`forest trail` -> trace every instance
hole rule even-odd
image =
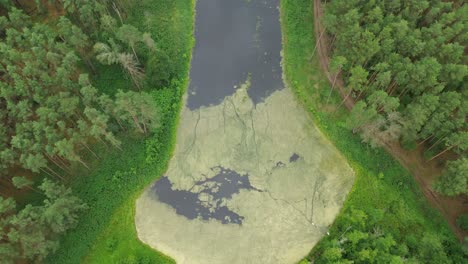
[[[419,146],[416,150],[408,151],[403,149],[398,142],[393,142],[381,141],[385,143],[385,149],[409,171],[415,178],[426,198],[433,207],[437,208],[448,222],[450,227],[461,242],[468,233],[462,230],[456,224],[456,219],[460,214],[467,213],[468,198],[463,196],[458,196],[454,198],[445,197],[434,191],[431,186],[436,178],[441,175],[442,167],[437,160],[428,161],[423,158],[423,148]],[[344,101],[344,104],[348,110],[352,109],[355,103],[352,97],[347,94],[344,83],[342,79],[329,71],[329,39],[325,33],[325,29],[321,22],[323,11],[320,0],[314,0],[314,28],[316,39],[316,50],[320,66],[330,82],[337,89]]]

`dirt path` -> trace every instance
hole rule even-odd
[[[466,196],[462,197],[450,198],[442,196],[435,192],[431,187],[433,182],[441,173],[442,168],[436,160],[428,162],[422,157],[422,148],[410,151],[404,150],[398,142],[386,142],[384,148],[406,168],[414,177],[420,186],[425,196],[432,206],[438,209],[448,222],[455,235],[461,240],[468,235],[468,233],[457,227],[456,222],[457,215],[468,212],[468,200]],[[352,97],[348,96],[342,79],[329,71],[329,41],[326,33],[321,21],[321,17],[323,12],[320,0],[314,0],[314,28],[317,39],[317,53],[320,65],[329,80],[339,92],[342,98],[344,98],[344,104],[348,110],[352,109],[355,103]]]

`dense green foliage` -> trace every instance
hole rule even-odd
[[[464,230],[468,230],[468,214],[464,214],[460,216],[457,219],[457,225]]]
[[[149,95],[145,93],[119,93],[115,101],[106,94],[101,95],[89,82],[87,75],[79,74],[78,64],[80,60],[79,54],[88,49],[93,40],[64,15],[46,24],[42,22],[35,22],[21,10],[12,7],[6,16],[1,17],[2,38],[0,44],[0,118],[2,122],[0,132],[0,168],[7,172],[10,168],[18,166],[36,173],[41,171],[62,178],[61,173],[50,165],[56,166],[64,171],[69,170],[69,162],[77,162],[88,168],[79,151],[85,149],[91,151],[88,145],[90,140],[106,141],[116,147],[120,144],[109,127],[109,122],[128,123],[147,134],[147,127],[151,128],[157,125],[157,113]],[[142,73],[138,66],[136,54],[120,53],[115,57],[122,58],[120,62],[133,80]],[[131,42],[126,41],[129,48],[135,50]],[[121,28],[128,28],[126,24],[117,29],[117,36]],[[136,109],[135,104],[141,106]],[[153,40],[147,36],[148,41]]]
[[[126,22],[135,26],[140,31],[148,32],[152,35],[158,51],[154,55],[167,54],[166,67],[160,70],[172,80],[161,78],[157,86],[150,82],[143,82],[141,89],[149,92],[159,110],[159,126],[147,138],[142,138],[136,134],[124,131],[116,135],[121,139],[122,151],[109,149],[101,143],[95,151],[104,155],[98,160],[94,161],[92,172],[82,171],[83,177],[72,178],[71,185],[77,195],[85,201],[89,209],[80,219],[77,227],[69,232],[61,241],[61,245],[56,254],[47,259],[46,263],[79,263],[83,261],[87,263],[174,263],[171,259],[142,244],[137,238],[134,221],[135,201],[143,190],[164,172],[170,158],[175,141],[177,121],[187,82],[190,56],[193,43],[192,35],[193,25],[193,2],[182,0],[144,0],[127,11]],[[131,81],[123,78],[122,73],[117,66],[104,67],[98,66],[96,76],[92,80],[99,91],[115,94],[118,89],[126,90]],[[141,61],[146,60],[145,54],[138,54]],[[149,63],[141,63],[147,65],[144,72],[149,73]],[[155,56],[149,56],[149,62]]]
[[[0,196],[0,233],[1,237],[0,248],[0,263],[14,263],[14,261],[19,259],[31,261],[34,260],[41,260],[58,247],[58,243],[55,238],[55,236],[62,233],[76,225],[79,212],[83,211],[86,207],[79,198],[72,195],[71,189],[67,188],[62,185],[45,178],[39,188],[44,200],[40,205],[33,205],[29,204],[20,210],[17,210],[16,202],[11,198],[5,199]],[[23,187],[29,186],[31,182],[22,178],[16,178],[16,186]]]
[[[405,261],[412,263],[463,263],[463,255],[458,242],[441,216],[435,210],[431,209],[411,175],[405,170],[382,149],[370,148],[363,144],[358,136],[349,131],[347,124],[350,114],[343,109],[336,109],[342,100],[335,92],[330,96],[330,85],[320,69],[314,53],[315,40],[313,26],[313,11],[312,2],[308,0],[281,0],[281,6],[283,27],[284,61],[285,75],[288,83],[304,106],[309,110],[314,121],[349,161],[357,176],[356,181],[336,221],[330,230],[330,234],[320,241],[307,258],[318,263],[362,263],[401,263]]]
[[[20,245],[8,248],[12,258],[2,258],[8,263],[15,258],[43,259],[49,252],[59,250],[46,261],[53,263],[78,263],[103,243],[109,246],[97,259],[102,263],[102,254],[107,254],[104,260],[113,263],[121,262],[140,263],[170,262],[170,259],[141,244],[136,237],[133,221],[133,203],[139,192],[163,172],[171,153],[177,118],[187,77],[191,46],[193,3],[184,1],[139,1],[137,5],[132,1],[82,0],[52,1],[28,1],[0,1],[0,128],[0,166],[4,179],[10,179],[13,186],[38,192],[30,178],[55,177],[72,187],[79,198],[68,194],[61,202],[62,210],[52,217],[51,210],[30,210],[34,215],[27,211],[32,205],[8,207],[7,215],[2,214],[1,223],[10,221],[8,216],[21,215],[35,221],[33,226],[29,226],[32,237],[41,240],[42,247],[31,247],[25,252],[22,239],[29,239],[22,230],[13,242]],[[57,236],[76,225],[76,212],[81,211],[83,205],[73,201],[84,201],[89,209],[78,222],[77,229],[65,237],[58,247]],[[37,219],[67,220],[67,225],[62,228],[58,221],[47,226]],[[127,221],[117,221],[120,228],[116,228],[114,217],[119,214]],[[5,224],[1,230],[7,237],[11,227]],[[113,228],[108,237],[103,236],[111,223]],[[24,173],[29,177],[15,176]],[[34,231],[41,232],[41,238]]]
[[[438,182],[436,182],[435,189],[439,191],[439,192],[448,196],[454,196],[460,194],[467,194],[468,190],[468,159],[464,158],[461,158],[455,161],[449,161],[445,170],[442,176]]]
[[[433,0],[397,1],[362,1],[335,0],[324,3],[325,9],[323,21],[331,40],[332,61],[342,61],[340,67],[331,67],[332,71],[339,73],[344,80],[350,97],[357,103],[351,114],[349,126],[356,131],[361,131],[365,140],[378,145],[378,138],[391,141],[400,140],[404,146],[411,147],[419,143],[427,145],[427,159],[434,159],[449,151],[464,156],[468,147],[467,117],[468,107],[468,90],[466,85],[468,77],[467,58],[464,51],[468,42],[466,31],[468,27],[468,5],[460,2]],[[437,187],[441,192],[453,195],[468,192],[466,185],[468,174],[461,171],[456,173],[465,179],[445,181]],[[464,166],[452,166],[445,178],[451,177],[456,170]],[[462,186],[453,186],[461,181],[466,183]],[[466,159],[460,160],[466,164]]]

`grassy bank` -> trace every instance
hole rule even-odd
[[[336,109],[341,101],[337,93],[330,93],[331,89],[326,76],[321,72],[314,50],[315,44],[312,0],[281,0],[281,7],[282,15],[284,69],[287,82],[296,95],[297,99],[307,109],[315,123],[345,156],[356,173],[356,181],[340,213],[330,231],[330,235],[322,239],[320,243],[314,248],[308,258],[321,254],[325,248],[339,240],[343,233],[336,225],[347,222],[351,210],[363,211],[368,215],[373,215],[378,209],[386,214],[377,221],[378,226],[384,234],[390,234],[397,243],[408,243],[409,251],[407,255],[417,254],[411,250],[417,247],[422,237],[435,237],[439,239],[440,243],[447,255],[457,261],[461,256],[459,244],[445,221],[438,212],[429,206],[414,179],[403,167],[382,149],[373,149],[362,143],[358,135],[354,135],[344,126],[348,113],[343,107]]]
[[[62,238],[58,251],[47,259],[48,263],[173,263],[173,260],[141,243],[137,238],[134,222],[134,203],[141,192],[165,171],[174,146],[178,118],[182,103],[182,99],[188,80],[188,72],[193,42],[193,1],[179,0],[141,0],[128,11],[128,21],[142,30],[150,33],[155,40],[158,51],[164,51],[170,59],[169,63],[176,75],[169,88],[143,87],[152,94],[161,111],[161,127],[146,139],[127,133],[119,136],[122,142],[122,151],[101,146],[96,146],[96,151],[101,159],[92,161],[94,165],[91,171],[85,171],[71,179],[71,186],[74,192],[88,204],[89,210],[83,214],[77,227]],[[128,89],[130,83],[118,67],[98,67],[98,72],[93,82],[99,90],[110,94],[115,93],[117,89]]]

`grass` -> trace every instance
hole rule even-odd
[[[162,113],[162,126],[146,139],[128,132],[120,135],[123,150],[110,149],[97,144],[95,152],[99,153],[100,159],[92,161],[93,167],[91,171],[85,171],[71,178],[70,184],[75,194],[85,201],[90,208],[83,214],[77,227],[69,232],[61,239],[59,249],[44,262],[49,263],[175,263],[172,259],[152,249],[138,240],[134,222],[135,200],[148,185],[164,173],[173,150],[179,113],[182,105],[182,99],[188,80],[188,72],[193,42],[193,23],[194,1],[180,0],[141,0],[130,9],[127,20],[131,24],[139,27],[141,31],[150,32],[155,40],[158,50],[163,51],[171,58],[171,66],[175,73],[174,80],[169,88],[155,89],[155,87],[145,87],[153,96]],[[98,73],[92,83],[102,92],[113,94],[118,89],[128,89],[130,83],[117,67],[107,67],[97,66]]]
[[[315,40],[313,19],[313,1],[307,0],[281,0],[281,15],[283,35],[283,66],[287,82],[299,101],[308,111],[314,122],[344,155],[356,173],[356,180],[336,221],[344,221],[344,211],[352,208],[368,212],[376,209],[391,210],[380,223],[385,233],[391,233],[397,241],[403,241],[410,237],[421,238],[423,234],[430,233],[436,235],[443,243],[447,251],[454,248],[458,253],[459,244],[439,212],[430,207],[412,176],[396,161],[382,149],[373,149],[362,143],[358,135],[355,135],[345,128],[345,122],[349,113],[343,107],[335,109],[342,102],[337,93],[330,94],[330,86],[326,76],[322,72],[314,52]],[[333,225],[330,230],[330,235],[322,239],[311,254],[331,240],[339,237],[337,228]]]

